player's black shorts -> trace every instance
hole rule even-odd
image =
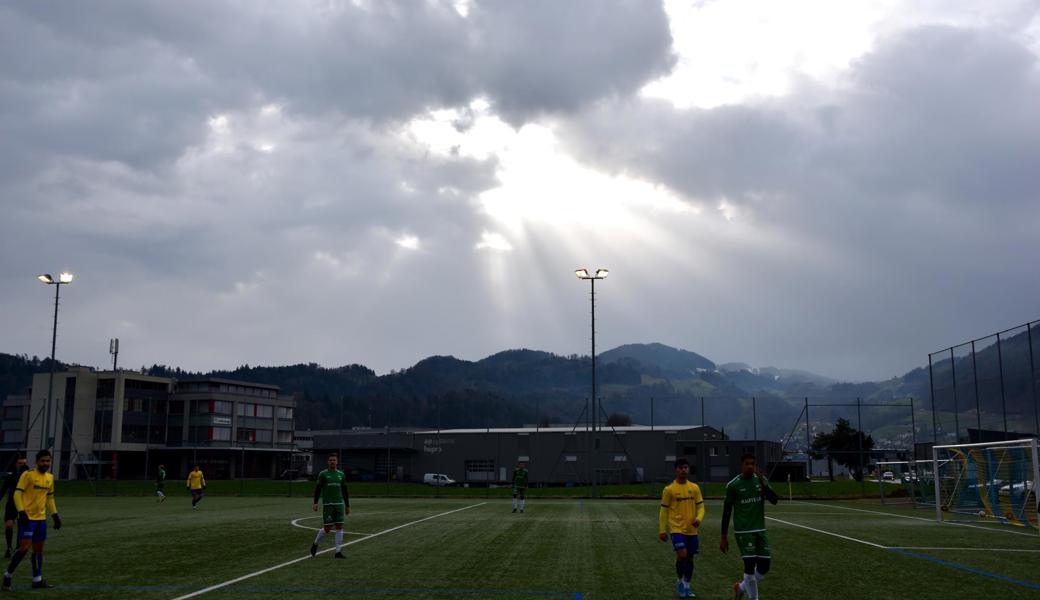
[[[5,507],[5,512],[4,521],[13,521],[17,520],[17,510],[12,500],[7,500]]]

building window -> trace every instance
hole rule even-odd
[[[293,431],[279,431],[277,439],[278,443],[293,443]]]
[[[135,398],[125,397],[123,404],[123,412],[145,412],[145,400],[141,398]]]
[[[273,440],[273,435],[271,430],[264,429],[262,430],[257,430],[255,438],[257,442],[269,443]]]
[[[230,441],[231,437],[231,427],[210,427],[210,439],[214,441]]]
[[[256,442],[256,430],[252,429],[239,428],[237,431],[236,440],[240,442]]]
[[[293,407],[278,407],[278,419],[293,419]]]
[[[174,415],[182,415],[184,412],[184,400],[171,400],[169,404],[169,414]]]
[[[710,454],[708,454],[712,457],[714,457],[718,456],[718,448],[714,446],[713,446],[711,447],[710,448]]]
[[[99,379],[96,394],[96,398],[113,398],[115,394],[115,379]]]
[[[214,401],[210,401],[210,412],[214,414],[221,414],[228,415],[232,414],[233,403],[226,401]]]
[[[144,443],[147,435],[147,429],[146,425],[124,424],[122,428],[122,443]]]
[[[267,405],[262,405],[250,403],[238,403],[238,415],[240,416],[260,418],[273,418],[273,406]]]

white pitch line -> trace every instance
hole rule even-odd
[[[805,501],[796,501],[797,503],[818,506],[824,506],[851,511],[874,514],[898,518],[917,520],[937,524],[936,519],[904,515],[879,511],[852,508],[839,505],[830,505]],[[1002,533],[1025,536],[1036,538],[1036,534],[1008,530],[954,522],[944,522],[944,524],[964,527]]]
[[[844,516],[844,513],[836,512],[810,511],[799,511],[775,510],[772,511],[775,514],[781,514],[782,516],[795,515],[829,516]]]
[[[304,517],[292,520],[290,524],[295,527],[308,530],[315,531],[323,528],[321,527],[311,527],[300,524],[299,521],[322,518],[320,514],[319,516],[312,516]],[[344,530],[345,534],[369,536],[374,535],[374,534],[362,532],[350,531]]]
[[[218,584],[176,598],[173,600],[186,600],[260,575],[312,558],[311,555],[289,561],[264,569]],[[487,501],[434,515],[387,529],[360,539],[349,542],[342,545],[347,546],[366,541],[385,534],[429,520],[485,505]],[[334,548],[330,548],[317,552],[320,554],[334,550]]]
[[[791,526],[800,528],[827,535],[866,545],[881,549],[888,549],[888,547],[863,540],[842,535],[814,528],[799,524],[786,521],[772,517],[766,517],[767,519]]]

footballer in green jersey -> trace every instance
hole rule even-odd
[[[724,554],[729,550],[728,531],[731,514],[733,518],[735,538],[744,563],[743,580],[735,583],[733,588],[735,600],[740,600],[746,596],[748,600],[759,600],[758,585],[770,569],[771,561],[771,552],[765,526],[765,500],[776,506],[779,498],[757,466],[754,454],[744,454],[741,458],[741,473],[727,484],[723,511],[720,549]]]
[[[319,529],[310,550],[312,557],[316,555],[320,541],[335,525],[335,558],[343,559],[342,549],[344,532],[343,527],[346,515],[350,513],[349,502],[349,495],[347,490],[345,472],[338,470],[338,456],[333,453],[328,456],[327,461],[328,468],[319,473],[313,499],[313,511],[318,511],[320,499],[323,509],[323,528]]]
[[[513,512],[516,513],[519,506],[520,513],[524,513],[526,490],[528,486],[529,475],[525,462],[520,461],[514,471],[512,491],[513,499]]]

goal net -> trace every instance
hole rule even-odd
[[[1037,529],[1039,504],[1036,485],[1040,480],[1037,439],[1023,439],[1004,442],[938,446],[933,447],[934,490],[937,521],[966,521],[997,523]]]

